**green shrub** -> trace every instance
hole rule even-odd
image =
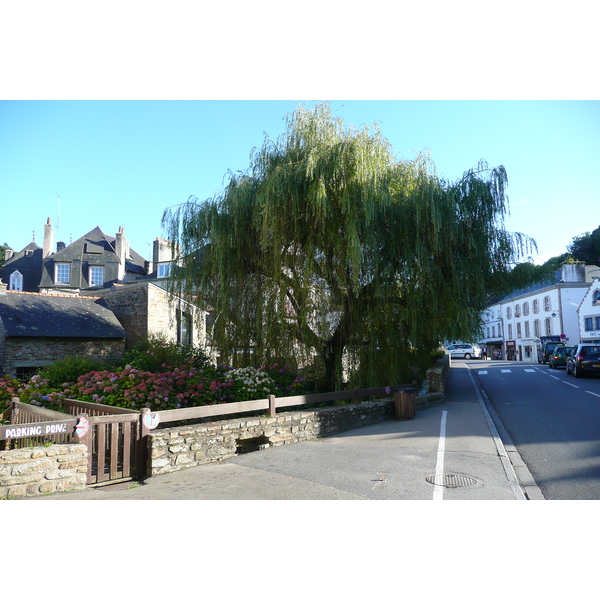
[[[56,362],[41,369],[38,373],[41,379],[47,381],[47,385],[51,387],[59,387],[66,383],[75,382],[79,376],[83,375],[91,371],[103,368],[104,364],[96,360],[90,358],[79,356],[72,356],[56,361]]]
[[[148,340],[139,344],[125,353],[123,363],[141,371],[160,373],[169,371],[176,367],[185,365],[199,369],[206,369],[210,367],[210,360],[200,348],[189,346],[184,346],[172,341],[168,341],[161,336],[150,336]]]

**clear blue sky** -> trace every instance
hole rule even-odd
[[[265,134],[274,139],[285,131],[285,117],[297,106],[294,101],[225,100],[219,101],[0,101],[0,241],[19,251],[34,238],[42,246],[43,226],[49,216],[56,227],[55,239],[70,243],[98,225],[107,235],[114,235],[121,225],[136,251],[148,258],[152,240],[162,235],[160,219],[165,208],[185,201],[192,194],[204,200],[222,189],[228,172],[247,169],[251,149],[262,145]],[[349,124],[361,125],[376,122],[399,158],[412,158],[419,152],[428,149],[440,175],[454,181],[484,158],[491,166],[504,165],[508,173],[510,210],[507,229],[528,234],[538,242],[537,263],[563,252],[574,237],[600,226],[600,101],[335,101],[331,107]]]

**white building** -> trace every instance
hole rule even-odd
[[[596,343],[600,342],[600,277],[594,277],[592,283],[582,301],[578,309],[578,316],[580,331],[581,343]]]
[[[483,315],[483,338],[479,343],[488,345],[488,355],[493,358],[495,351],[499,350],[503,359],[537,362],[537,346],[546,339],[562,341],[568,346],[573,346],[586,337],[584,333],[596,333],[600,340],[600,321],[595,321],[595,316],[600,314],[600,293],[596,300],[596,304],[592,306],[595,296],[589,295],[593,280],[598,288],[600,277],[600,268],[592,265],[574,264],[564,264],[548,282],[514,292],[490,305]],[[584,298],[589,296],[589,309],[580,314],[579,310]],[[598,327],[598,331],[594,330],[585,331],[584,327],[591,324]]]

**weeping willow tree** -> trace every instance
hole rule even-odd
[[[341,119],[332,115],[329,104],[319,104],[312,110],[300,107],[287,118],[287,132],[275,141],[266,138],[262,148],[253,150],[247,172],[231,175],[223,193],[201,203],[192,197],[183,205],[166,210],[162,218],[166,236],[178,245],[179,267],[173,270],[169,284],[175,293],[190,295],[213,308],[215,319],[211,335],[222,356],[257,364],[281,359],[303,364],[321,360],[329,389],[339,389],[346,377],[350,385],[381,385],[407,382],[408,367],[420,364],[443,339],[474,339],[480,327],[480,315],[493,288],[510,271],[510,265],[528,242],[524,235],[506,233],[502,222],[507,208],[505,170],[481,164],[453,184],[439,179],[429,158],[423,154],[412,160],[396,160],[390,145],[375,126],[346,127]]]

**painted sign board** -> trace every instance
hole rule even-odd
[[[74,422],[73,418],[68,420],[15,425],[6,425],[0,427],[0,440],[50,435],[72,433]]]

